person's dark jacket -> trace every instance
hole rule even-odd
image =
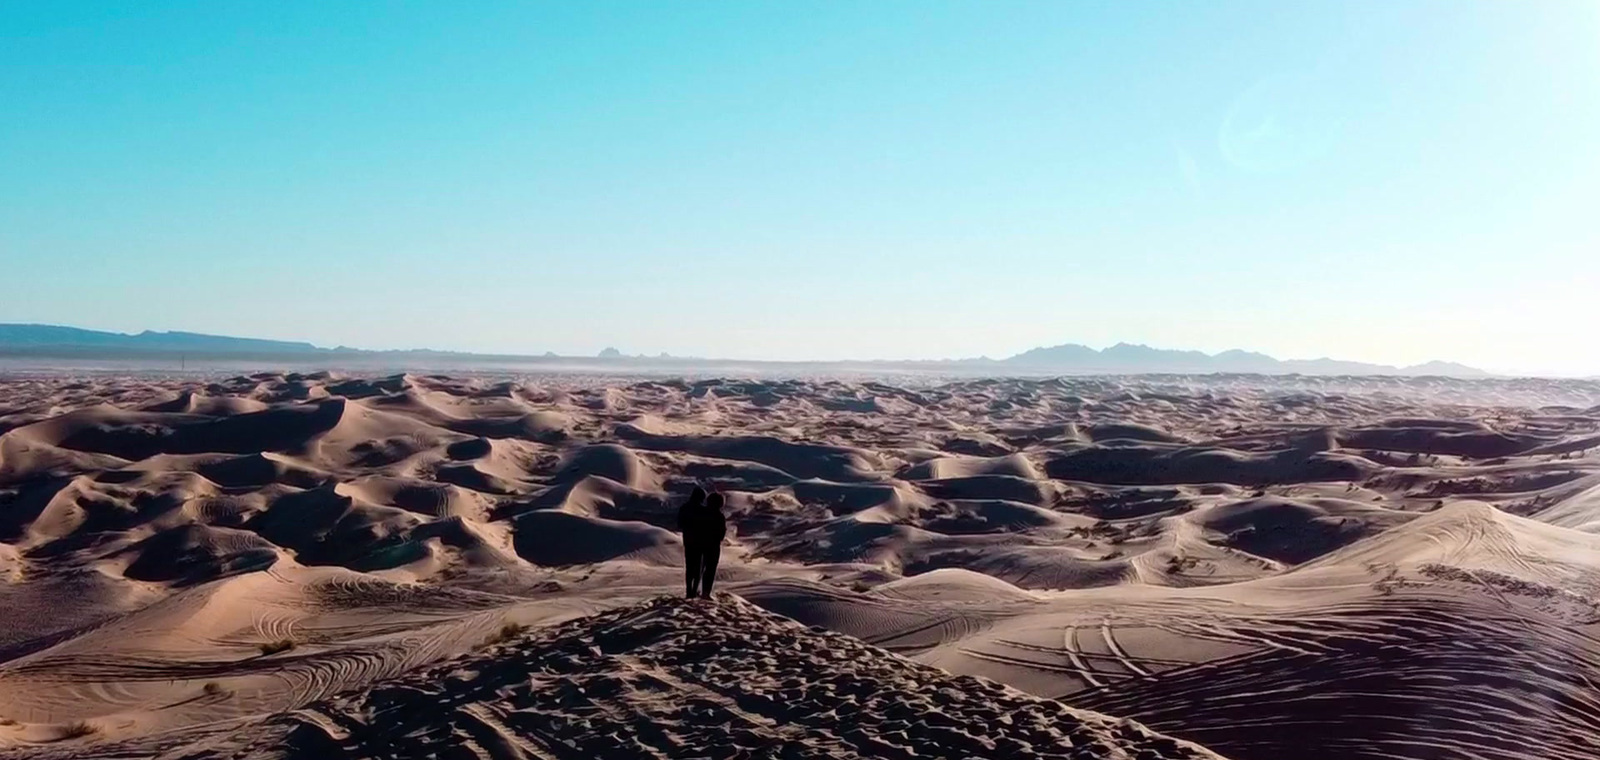
[[[723,499],[721,493],[713,493],[708,498],[703,490],[696,488],[689,500],[680,509],[678,515],[678,526],[686,545],[701,547],[715,547],[721,544],[726,534],[726,519],[721,510]]]
[[[713,493],[708,496],[705,504],[702,508],[703,521],[700,527],[700,532],[704,547],[715,547],[720,546],[726,535],[727,527],[726,518],[722,510],[724,503],[724,496],[720,493]]]
[[[701,488],[697,486],[692,491],[687,501],[679,508],[677,521],[679,531],[683,535],[685,543],[689,542],[691,536],[698,534],[698,524],[704,520],[698,515],[704,508],[707,493]]]

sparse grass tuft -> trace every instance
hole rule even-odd
[[[94,725],[86,721],[76,721],[62,726],[57,733],[57,740],[61,741],[79,738],[97,733],[99,729]]]
[[[484,641],[483,646],[491,646],[502,643],[518,636],[525,632],[529,627],[522,624],[506,622],[498,631],[491,635]]]
[[[297,643],[292,639],[286,638],[260,644],[259,648],[263,656],[268,656],[279,653],[292,650],[296,647]]]
[[[210,696],[220,696],[228,693],[228,690],[218,683],[214,681],[204,683],[202,689],[203,693]]]

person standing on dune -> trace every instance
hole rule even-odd
[[[685,504],[679,510],[678,523],[684,544],[686,593],[687,598],[710,598],[720,555],[721,543],[726,533],[726,522],[721,510],[724,500],[720,493],[713,493],[708,497],[703,489],[696,487]]]
[[[703,521],[702,514],[707,493],[697,485],[692,491],[686,502],[679,508],[677,521],[684,548],[686,598],[696,598],[701,571],[698,547],[694,540],[700,536],[699,526]]]
[[[701,554],[701,574],[700,593],[702,598],[710,598],[720,558],[721,547],[726,533],[726,519],[722,511],[725,500],[722,493],[709,494],[704,507],[705,521],[701,527],[700,545],[699,550]]]

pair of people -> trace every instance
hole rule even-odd
[[[678,526],[684,540],[686,593],[688,598],[710,598],[720,556],[721,546],[726,534],[726,520],[722,512],[725,497],[720,493],[708,493],[698,486],[693,489],[688,500],[678,511]]]

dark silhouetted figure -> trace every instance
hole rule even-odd
[[[681,506],[678,512],[678,528],[682,535],[685,555],[685,569],[686,597],[696,598],[701,569],[699,561],[700,556],[690,538],[699,537],[699,526],[707,493],[697,485],[692,491],[686,503]]]
[[[710,598],[720,558],[721,547],[726,533],[726,520],[722,511],[724,504],[724,496],[720,493],[713,493],[708,496],[705,506],[705,523],[703,527],[703,542],[699,547],[702,574],[700,588],[701,598]]]
[[[679,527],[684,539],[686,595],[690,597],[710,598],[720,557],[721,544],[726,534],[726,522],[721,510],[725,500],[719,492],[708,496],[698,487],[691,493],[689,501],[679,509]]]

